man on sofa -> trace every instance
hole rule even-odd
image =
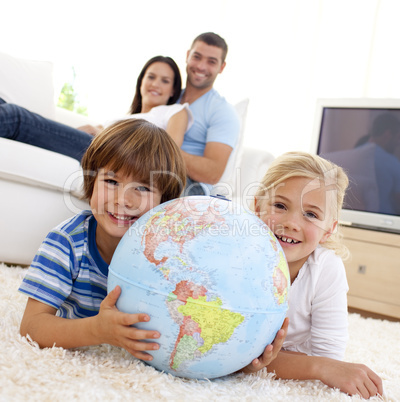
[[[213,184],[217,183],[225,170],[229,157],[238,139],[240,125],[239,120],[234,109],[213,87],[216,78],[224,69],[226,64],[225,60],[228,49],[225,40],[215,33],[207,32],[196,37],[187,53],[186,64],[187,77],[186,82],[186,87],[182,92],[180,103],[188,103],[195,118],[193,126],[186,132],[181,149],[187,167],[189,180],[187,186],[189,194],[209,194]]]

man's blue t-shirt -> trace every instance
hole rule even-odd
[[[234,107],[225,100],[213,87],[212,89],[192,103],[189,107],[194,117],[194,122],[191,128],[185,134],[182,146],[182,150],[193,155],[202,156],[204,152],[205,147],[208,142],[219,142],[228,145],[233,148],[237,145],[240,127],[240,122]],[[213,186],[207,184],[208,189]]]

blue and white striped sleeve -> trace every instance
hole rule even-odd
[[[59,309],[71,292],[73,284],[73,268],[76,263],[75,249],[71,237],[65,232],[55,230],[50,232],[42,243],[19,289],[18,290],[32,298]]]

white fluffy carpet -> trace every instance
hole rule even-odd
[[[113,401],[306,401],[344,401],[361,400],[357,397],[350,397],[338,391],[327,387],[319,381],[290,381],[274,380],[273,376],[263,371],[255,375],[247,376],[240,374],[210,381],[185,380],[161,373],[133,358],[121,349],[106,345],[70,350],[54,347],[50,349],[40,349],[32,345],[19,335],[19,326],[26,300],[17,290],[25,271],[21,268],[6,266],[0,263],[0,401]],[[349,314],[350,338],[345,361],[365,363],[382,377],[385,391],[384,400],[391,401],[400,401],[400,323],[363,318],[357,314]],[[373,401],[381,399],[374,396]]]

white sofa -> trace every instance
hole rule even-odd
[[[84,208],[88,208],[87,204],[79,199],[81,192],[81,168],[76,160],[56,153],[0,137],[0,261],[20,265],[29,265],[43,238],[56,225]],[[8,102],[15,103],[44,116],[74,127],[94,122],[83,116],[56,107],[54,101],[54,88],[51,63],[47,62],[26,60],[0,53],[0,96]],[[238,148],[231,156],[227,169],[213,193],[219,193],[248,205],[259,182],[273,158],[272,154],[259,150],[242,147],[248,100],[235,105],[242,120],[241,135]]]

